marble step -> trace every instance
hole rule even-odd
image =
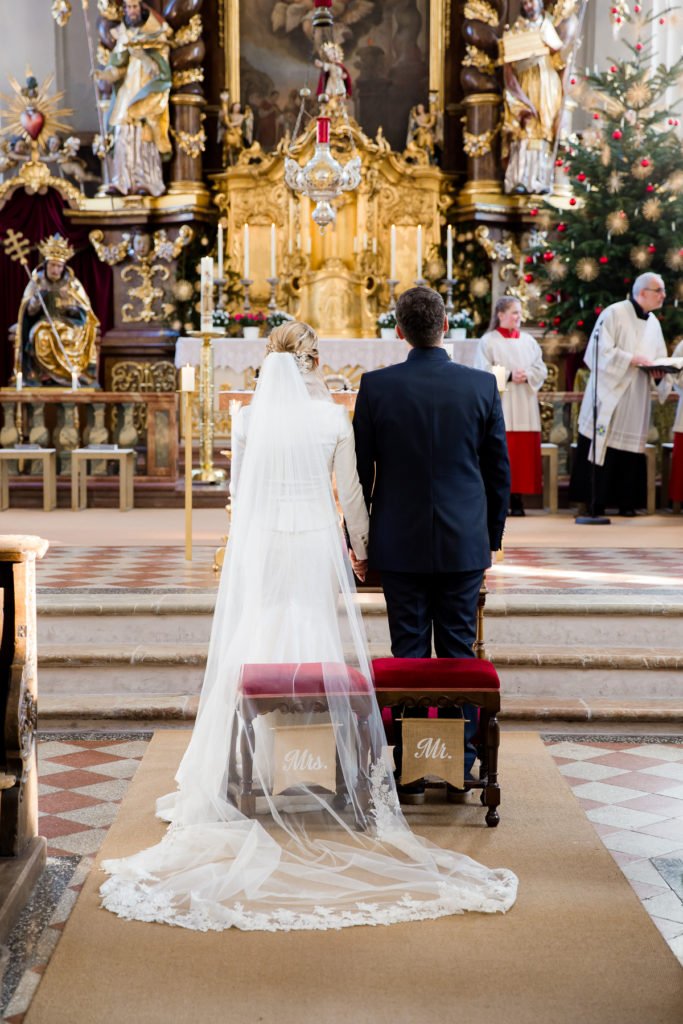
[[[573,700],[600,698],[614,700],[676,699],[680,695],[683,715],[683,652],[655,650],[649,647],[612,648],[565,646],[518,645],[490,645],[488,653],[500,672],[503,694],[541,698],[556,697]],[[102,694],[125,695],[194,695],[200,690],[207,653],[207,644],[179,642],[171,644],[121,644],[103,646],[92,644],[41,644],[38,654],[39,691],[41,696]],[[390,656],[388,645],[380,643],[370,643],[371,657]]]
[[[647,642],[656,650],[683,651],[683,601],[667,601],[642,595],[574,598],[553,594],[540,597],[492,595],[488,598],[485,615],[485,637],[487,644],[543,646],[569,645],[613,648]],[[68,594],[38,595],[38,644],[83,644],[86,640],[99,645],[132,644],[208,643],[215,600],[214,593],[197,594],[131,595]],[[371,593],[359,595],[369,641],[389,646],[389,637],[383,595]]]

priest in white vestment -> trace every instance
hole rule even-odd
[[[666,293],[663,281],[657,274],[645,273],[634,281],[631,298],[610,305],[600,314],[583,359],[591,370],[579,416],[579,437],[570,488],[570,499],[596,506],[594,512],[601,514],[609,507],[618,509],[621,515],[633,515],[646,504],[646,474],[645,447],[650,424],[653,381],[658,380],[656,391],[660,403],[665,401],[671,389],[671,380],[657,372],[645,372],[642,368],[668,355],[660,324],[654,312],[663,305]],[[591,466],[594,461],[596,468],[595,496],[591,494]],[[594,429],[594,397],[596,393],[596,365],[597,369],[597,403]]]
[[[675,421],[673,427],[673,450],[669,486],[669,500],[678,503],[683,503],[683,370],[674,378],[673,385],[679,396]],[[674,350],[673,358],[683,358],[683,341],[681,341]]]
[[[522,309],[520,301],[512,296],[504,296],[496,302],[488,332],[481,338],[475,365],[490,372],[494,365],[503,366],[507,371],[506,387],[501,396],[511,470],[510,512],[514,516],[524,516],[523,495],[542,494],[541,429],[538,394],[547,376],[542,350],[531,334],[521,331]]]

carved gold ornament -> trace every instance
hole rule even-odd
[[[462,66],[473,66],[485,73],[492,74],[495,72],[495,61],[482,50],[470,44],[466,45],[466,51],[462,61]]]
[[[50,236],[38,243],[38,250],[45,261],[52,260],[67,263],[74,255],[75,251],[67,239],[57,234]]]
[[[107,20],[112,21],[121,21],[123,14],[122,4],[115,2],[115,0],[98,0],[97,5],[98,11],[101,16]]]
[[[203,27],[201,15],[194,13],[188,23],[177,30],[171,43],[171,48],[174,49],[194,43],[198,41],[202,34]]]
[[[176,139],[179,149],[191,158],[197,158],[205,150],[206,140],[206,134],[202,126],[197,132],[192,133],[182,130],[177,130],[171,127],[170,130],[172,136]],[[200,119],[204,120],[205,116],[203,113]]]
[[[60,28],[65,26],[68,22],[72,13],[72,6],[70,0],[53,0],[51,11],[53,19]]]
[[[470,133],[467,129],[463,129],[463,148],[465,152],[469,157],[474,158],[482,157],[491,151],[492,146],[495,136],[500,129],[500,125],[479,134]],[[462,121],[467,121],[463,117]]]
[[[174,71],[172,75],[172,85],[174,89],[179,89],[185,86],[196,83],[200,83],[204,81],[204,69],[200,67],[198,68],[191,68],[183,70]]]
[[[467,0],[464,6],[464,15],[465,19],[482,21],[486,24],[496,27],[499,21],[499,17],[494,7],[486,0]]]

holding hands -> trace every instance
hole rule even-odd
[[[358,560],[352,548],[349,551],[349,556],[354,573],[360,582],[364,582],[367,575],[368,563],[368,559]]]

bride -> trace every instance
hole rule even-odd
[[[323,929],[427,919],[469,911],[505,911],[515,902],[517,879],[510,870],[486,868],[466,856],[440,848],[413,834],[402,815],[386,751],[382,722],[372,686],[371,667],[350,564],[331,485],[333,474],[354,555],[361,565],[366,556],[368,518],[356,472],[353,433],[347,411],[333,403],[320,370],[316,335],[307,325],[291,321],[272,331],[253,401],[234,417],[232,478],[233,514],[231,533],[219,589],[200,704],[193,734],[176,776],[178,792],[158,800],[157,814],[172,824],[160,843],[132,856],[102,863],[109,877],[100,889],[104,907],[124,918],[165,923],[202,931],[235,927],[247,930]]]

